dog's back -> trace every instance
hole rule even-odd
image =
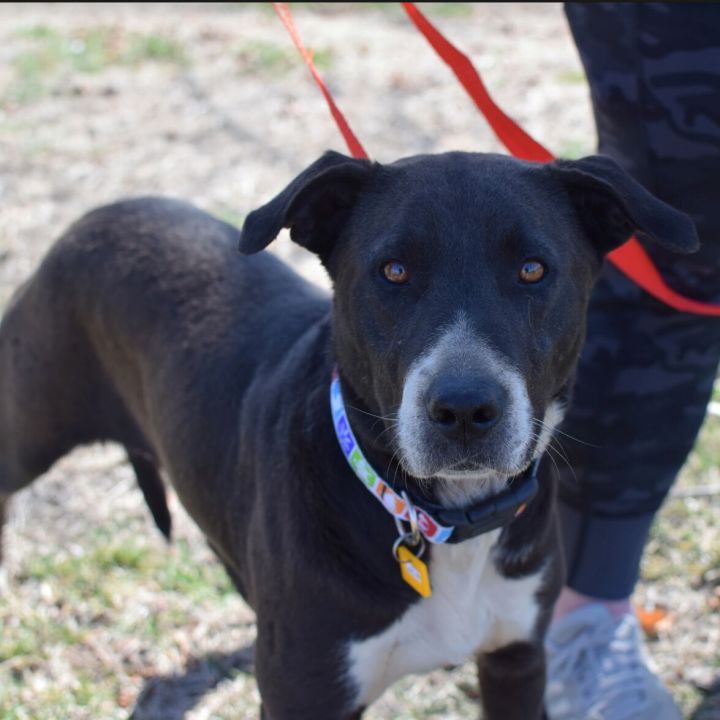
[[[227,430],[235,425],[243,391],[259,371],[281,360],[298,335],[329,311],[327,299],[270,255],[245,258],[237,253],[238,230],[184,203],[166,199],[150,198],[119,202],[93,211],[74,224],[55,244],[33,277],[15,294],[0,327],[0,501],[48,469],[52,463],[78,445],[107,439],[124,444],[159,528],[167,535],[171,525],[157,468],[167,466],[179,488],[197,493],[198,483],[182,476],[201,476],[211,483],[237,451],[234,433]]]

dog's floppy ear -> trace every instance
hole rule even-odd
[[[242,254],[252,254],[264,249],[278,234],[283,227],[290,228],[291,239],[323,257],[329,253],[335,240],[349,216],[359,192],[370,176],[374,166],[370,161],[351,158],[330,150],[296,177],[279,195],[247,216],[242,229],[238,248]]]
[[[608,157],[596,155],[574,161],[560,160],[549,164],[548,168],[558,175],[570,197],[580,221],[589,237],[602,254],[609,252],[622,244],[634,234],[640,239],[651,240],[677,253],[690,253],[698,250],[699,242],[695,226],[688,216],[674,209],[654,196],[628,174],[614,161]]]

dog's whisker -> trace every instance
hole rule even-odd
[[[392,432],[395,428],[393,427],[386,427],[388,428],[384,428],[379,434],[375,436],[374,441],[375,443],[379,442],[386,433]]]
[[[550,430],[554,434],[558,434],[588,447],[595,448],[597,449],[603,447],[602,446],[591,443],[581,439],[562,430],[557,427],[548,426],[542,419],[534,418],[531,420],[542,427],[542,428]]]
[[[390,482],[390,486],[395,490],[397,486],[397,478],[399,472],[401,474],[401,478],[404,482],[406,491],[408,488],[407,475],[404,470],[399,459],[400,449],[396,448],[392,455],[388,465],[387,473],[389,473],[391,467],[394,462],[393,476]]]
[[[372,413],[351,405],[347,404],[346,407],[355,411],[386,422],[398,422],[397,414],[389,416],[385,416],[379,415]]]
[[[558,464],[554,456],[551,452],[548,452],[548,457],[553,464],[558,475],[560,474],[560,469]]]
[[[576,484],[579,482],[573,466],[566,454],[554,445],[554,440],[547,445],[546,450],[547,456],[553,463],[558,474],[559,475],[561,471],[557,461],[556,462],[556,457],[564,463],[570,471]]]
[[[555,451],[563,460],[570,468],[572,465],[567,452],[559,438],[552,435],[548,443],[548,447],[552,446]]]
[[[595,448],[597,449],[603,447],[600,445],[594,444],[587,441],[581,439],[577,437],[559,429],[556,429],[555,432],[568,438],[572,440],[588,447]]]
[[[568,456],[566,451],[556,438],[552,443],[550,443],[548,447],[552,446],[553,451],[564,461],[568,468],[571,472],[574,480],[577,484],[579,482],[573,465]]]

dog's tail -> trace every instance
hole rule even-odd
[[[168,506],[165,487],[154,458],[148,453],[126,448],[129,460],[134,470],[138,484],[142,492],[156,525],[169,542],[171,539],[171,531],[172,521]]]

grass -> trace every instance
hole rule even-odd
[[[186,540],[179,540],[165,552],[150,549],[145,538],[123,537],[120,541],[107,532],[96,532],[92,546],[85,552],[74,554],[55,550],[31,559],[26,572],[20,577],[20,581],[41,582],[53,582],[62,577],[67,601],[87,601],[100,599],[105,606],[112,607],[115,603],[113,595],[103,591],[104,587],[117,589],[124,583],[145,579],[156,592],[176,593],[195,601],[202,601],[209,598],[221,598],[235,591],[222,568],[214,564],[196,566],[193,562],[193,554]]]
[[[260,40],[254,40],[244,44],[236,50],[236,57],[242,73],[253,75],[263,75],[282,76],[302,64],[302,60],[295,49],[285,44],[281,44]],[[321,48],[312,48],[314,62],[319,71],[329,70],[333,62],[333,54],[329,49]]]
[[[715,475],[720,457],[720,417],[708,414],[692,456],[689,460],[683,479],[689,483],[703,484],[708,481],[708,475]],[[713,388],[713,399],[715,399],[717,388]]]
[[[716,381],[713,387],[711,400],[720,402],[720,382]]]
[[[227,206],[222,206],[214,209],[213,214],[225,222],[233,226],[238,228],[242,227],[245,218],[244,214],[240,213],[236,210]]]
[[[653,526],[649,547],[643,563],[643,575],[645,579],[654,581],[670,578],[676,573],[679,565],[695,584],[702,583],[705,576],[720,568],[720,547],[717,543],[718,527],[717,507],[713,497],[697,497],[669,498]],[[694,486],[717,483],[717,470],[720,457],[720,418],[709,415],[704,424],[695,447],[676,485],[690,488]]]
[[[109,718],[127,717],[118,699],[131,687],[130,698],[135,698],[145,673],[146,655],[178,653],[179,633],[197,625],[196,612],[205,613],[210,605],[232,627],[232,618],[224,617],[240,602],[223,568],[216,562],[198,562],[197,550],[184,538],[168,549],[120,524],[95,531],[78,548],[51,548],[29,560],[24,570],[13,580],[19,587],[44,599],[36,608],[19,603],[12,597],[0,597],[0,717],[4,719]],[[137,646],[146,648],[138,658],[128,656],[128,649]]]
[[[555,78],[558,83],[569,85],[582,84],[586,84],[587,80],[583,71],[568,70],[556,74]]]
[[[429,17],[444,18],[442,19],[465,18],[469,17],[474,13],[473,3],[452,2],[446,3],[434,3],[420,3],[420,10]],[[372,10],[404,15],[404,12],[399,3],[383,2],[370,2],[360,4],[366,10]]]
[[[404,16],[405,14],[399,3],[395,2],[334,3],[308,2],[292,2],[292,9],[295,14],[310,12],[314,14],[330,13],[335,14],[346,12],[356,15],[363,12],[383,12],[391,15]],[[445,18],[465,18],[470,16],[474,13],[473,3],[461,2],[421,3],[421,10],[430,17]],[[217,8],[226,11],[236,11],[259,10],[269,13],[274,13],[270,3],[222,3]]]
[[[563,141],[558,150],[558,157],[566,159],[578,159],[593,154],[594,150],[593,145],[584,140],[580,141],[572,140]]]
[[[115,701],[111,692],[103,691],[103,686],[95,676],[84,674],[78,677],[69,690],[53,687],[41,687],[36,689],[33,694],[32,710],[22,696],[17,702],[0,707],[3,711],[3,720],[57,720],[61,718],[87,717],[120,718],[124,716],[117,711],[112,710]]]
[[[14,78],[1,101],[20,103],[30,102],[46,95],[70,76],[77,74],[97,74],[110,67],[119,65],[136,66],[146,62],[164,62],[176,64],[187,63],[187,54],[182,44],[171,37],[163,35],[127,33],[111,27],[91,27],[73,32],[64,32],[47,24],[37,24],[20,29],[15,36],[21,43],[21,48],[11,59]]]
[[[670,497],[654,522],[642,564],[642,594],[665,606],[675,617],[675,622],[703,623],[707,613],[717,612],[715,604],[720,596],[720,521],[717,510],[717,496]],[[702,485],[717,485],[720,454],[720,419],[709,415],[704,424],[695,447],[675,486],[687,489]],[[689,712],[703,701],[704,694],[690,683],[678,681],[682,671],[679,667],[676,676],[668,680],[674,696],[686,713],[685,717],[700,720],[716,717],[713,710],[695,713]],[[686,658],[685,641],[676,636],[674,645],[665,644],[658,651],[672,652]],[[693,662],[703,662],[707,667],[720,665],[720,653],[707,657],[707,647]],[[679,600],[687,595],[691,587],[695,591],[694,610],[680,606]]]
[[[236,592],[224,570],[217,563],[207,564],[197,567],[194,562],[194,554],[186,541],[179,541],[168,559],[163,556],[156,556],[152,575],[159,589],[164,592],[176,593],[195,601],[200,602],[205,600],[220,599],[224,596],[230,595],[235,596]]]
[[[64,624],[57,624],[48,619],[43,613],[30,609],[26,615],[16,620],[9,618],[5,624],[3,636],[0,640],[0,663],[13,661],[14,671],[17,675],[18,668],[31,666],[40,658],[47,659],[47,649],[57,644],[66,645],[73,645],[83,640],[85,633],[72,623]]]

